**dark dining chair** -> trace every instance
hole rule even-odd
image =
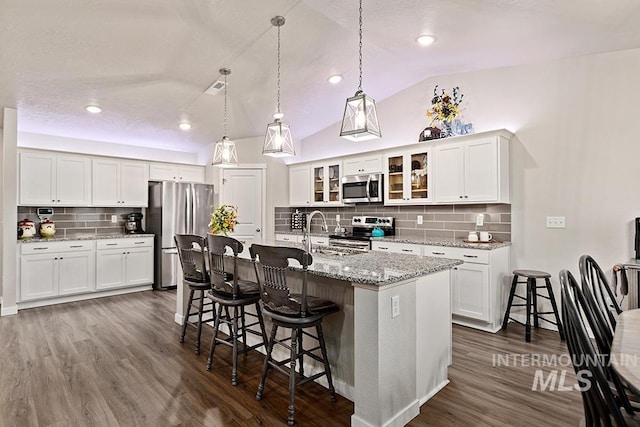
[[[267,339],[260,306],[260,292],[258,283],[238,279],[238,254],[242,252],[244,248],[241,242],[233,238],[219,235],[208,234],[207,238],[210,270],[211,288],[208,294],[209,299],[217,305],[217,311],[207,365],[207,370],[211,370],[216,344],[222,344],[232,346],[232,385],[238,385],[238,372],[237,363],[240,338],[242,343],[242,352],[246,355],[248,351],[267,344]],[[260,336],[260,341],[250,346],[247,343],[247,333]],[[226,324],[230,335],[226,338],[219,337],[220,324]],[[256,314],[245,311],[245,307],[254,305]],[[225,262],[233,265],[231,275],[225,267]],[[245,323],[247,316],[255,317],[255,321],[249,324]],[[227,249],[230,249],[233,256],[226,256]],[[259,325],[259,332],[251,328]],[[225,308],[225,314],[221,311]]]
[[[593,304],[592,308],[598,317],[598,321],[602,323],[603,331],[610,343],[613,338],[613,333],[616,327],[617,317],[622,311],[617,301],[613,291],[604,273],[596,261],[590,255],[582,255],[579,260],[579,267],[582,286],[585,293],[589,290],[589,295],[593,297],[589,302]]]
[[[635,426],[640,420],[634,413],[629,403],[619,378],[612,369],[607,370],[607,362],[600,358],[601,354],[596,350],[587,332],[586,326],[583,320],[583,315],[590,325],[593,320],[593,313],[590,305],[573,275],[568,270],[562,270],[559,277],[561,286],[563,327],[565,331],[566,340],[572,363],[577,376],[582,397],[585,416],[585,425],[590,426],[608,425],[626,426],[629,420]],[[613,389],[610,384],[612,373],[615,379]]]
[[[187,326],[193,326],[197,329],[195,348],[195,353],[199,355],[201,337],[203,316],[214,311],[212,303],[205,299],[205,294],[211,287],[208,273],[206,265],[206,241],[202,236],[186,234],[177,234],[174,237],[183,273],[183,284],[189,287],[189,295],[181,330],[180,343],[184,342]],[[197,298],[198,304],[194,306],[194,297],[196,292],[198,292]],[[194,322],[189,319],[195,315],[198,320]]]
[[[331,400],[335,402],[335,395],[322,327],[322,320],[327,315],[339,311],[339,307],[334,302],[307,295],[307,271],[313,260],[311,254],[299,248],[267,246],[252,244],[250,251],[260,289],[264,315],[271,319],[272,325],[261,379],[256,396],[257,401],[262,399],[269,369],[273,368],[289,376],[289,392],[288,425],[295,424],[295,387],[324,376],[327,378]],[[287,281],[289,260],[296,260],[302,268],[302,287],[300,295],[291,293]],[[324,370],[308,377],[304,373],[304,356],[307,356],[323,364]],[[290,357],[278,362],[272,357],[275,344],[280,345],[290,350]],[[303,349],[303,336],[311,337],[319,343],[316,347]],[[275,337],[279,327],[291,329],[290,337],[279,339]],[[300,379],[296,381],[296,369],[298,365]],[[315,328],[315,336],[306,330]],[[290,370],[283,369],[284,364],[289,364]],[[320,350],[320,357],[315,353]]]

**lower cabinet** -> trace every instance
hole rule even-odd
[[[70,241],[66,242],[57,242],[25,243],[20,245],[19,271],[20,283],[20,300],[25,301],[90,292],[95,289],[95,254],[93,241]]]
[[[101,240],[97,242],[96,261],[96,289],[101,290],[124,287],[149,284],[153,283],[153,237],[144,238],[114,239]]]
[[[372,241],[372,249],[376,250],[400,253],[408,253],[425,256],[457,259],[465,262],[452,268],[451,281],[451,309],[454,323],[492,332],[500,330],[506,304],[507,293],[510,282],[510,247],[504,247],[496,248],[491,250],[429,245],[389,242],[383,241]]]
[[[146,237],[96,240],[85,240],[25,242],[19,244],[18,271],[18,302],[24,302],[26,306],[44,305],[59,302],[62,297],[87,294],[104,290],[153,284],[153,236]]]

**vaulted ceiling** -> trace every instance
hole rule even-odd
[[[302,139],[342,119],[345,98],[354,94],[358,84],[358,0],[345,0],[0,0],[0,105],[18,108],[19,130],[24,131],[184,151],[197,151],[223,136],[223,91],[212,97],[203,92],[220,77],[219,68],[228,66],[229,136],[236,139],[262,135],[276,108],[276,29],[269,21],[278,14],[287,18],[282,30],[281,107],[296,139]],[[364,0],[363,89],[378,102],[428,77],[610,51],[640,47],[640,2],[630,0]],[[414,40],[420,34],[436,35],[437,43],[421,48]],[[102,114],[88,114],[83,107],[95,103],[103,108]],[[329,85],[326,77],[338,73],[345,77],[339,85]],[[182,131],[176,126],[183,120],[193,124],[191,131]]]

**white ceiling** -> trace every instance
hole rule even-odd
[[[281,107],[296,139],[302,139],[342,119],[345,97],[352,96],[358,86],[358,0],[0,0],[0,105],[18,108],[19,131],[41,133],[184,151],[197,151],[223,136],[223,95],[209,96],[203,93],[220,76],[218,70],[228,66],[229,137],[239,139],[262,135],[276,108],[276,51],[277,29],[270,24],[271,17],[282,14],[288,20],[281,30],[282,46]],[[364,0],[363,89],[378,102],[428,77],[610,51],[640,47],[640,1],[630,0]],[[420,34],[436,34],[437,43],[427,48],[418,46],[414,39]],[[326,78],[333,73],[343,73],[344,81],[336,86],[328,85]],[[93,102],[105,109],[100,115],[90,115],[83,108]],[[181,119],[193,123],[192,131],[184,132],[176,128]]]

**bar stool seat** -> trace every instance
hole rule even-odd
[[[550,280],[551,275],[547,272],[535,270],[522,269],[513,271],[513,278],[507,307],[502,325],[502,329],[506,329],[510,320],[525,326],[525,340],[530,343],[531,337],[531,318],[533,314],[534,328],[539,328],[539,318],[557,326],[561,340],[564,341],[564,334]],[[526,306],[526,321],[523,323],[511,317],[510,312],[513,306]],[[538,311],[537,297],[541,297],[550,300],[552,311],[542,312]],[[516,294],[517,284],[526,284],[526,298]],[[545,288],[547,292],[547,296],[537,293],[540,288]],[[525,301],[525,303],[517,304],[513,303],[514,297]],[[547,314],[553,314],[556,321],[543,317]],[[537,279],[544,279],[545,285],[537,285]],[[524,278],[526,281],[520,281],[519,278]]]

